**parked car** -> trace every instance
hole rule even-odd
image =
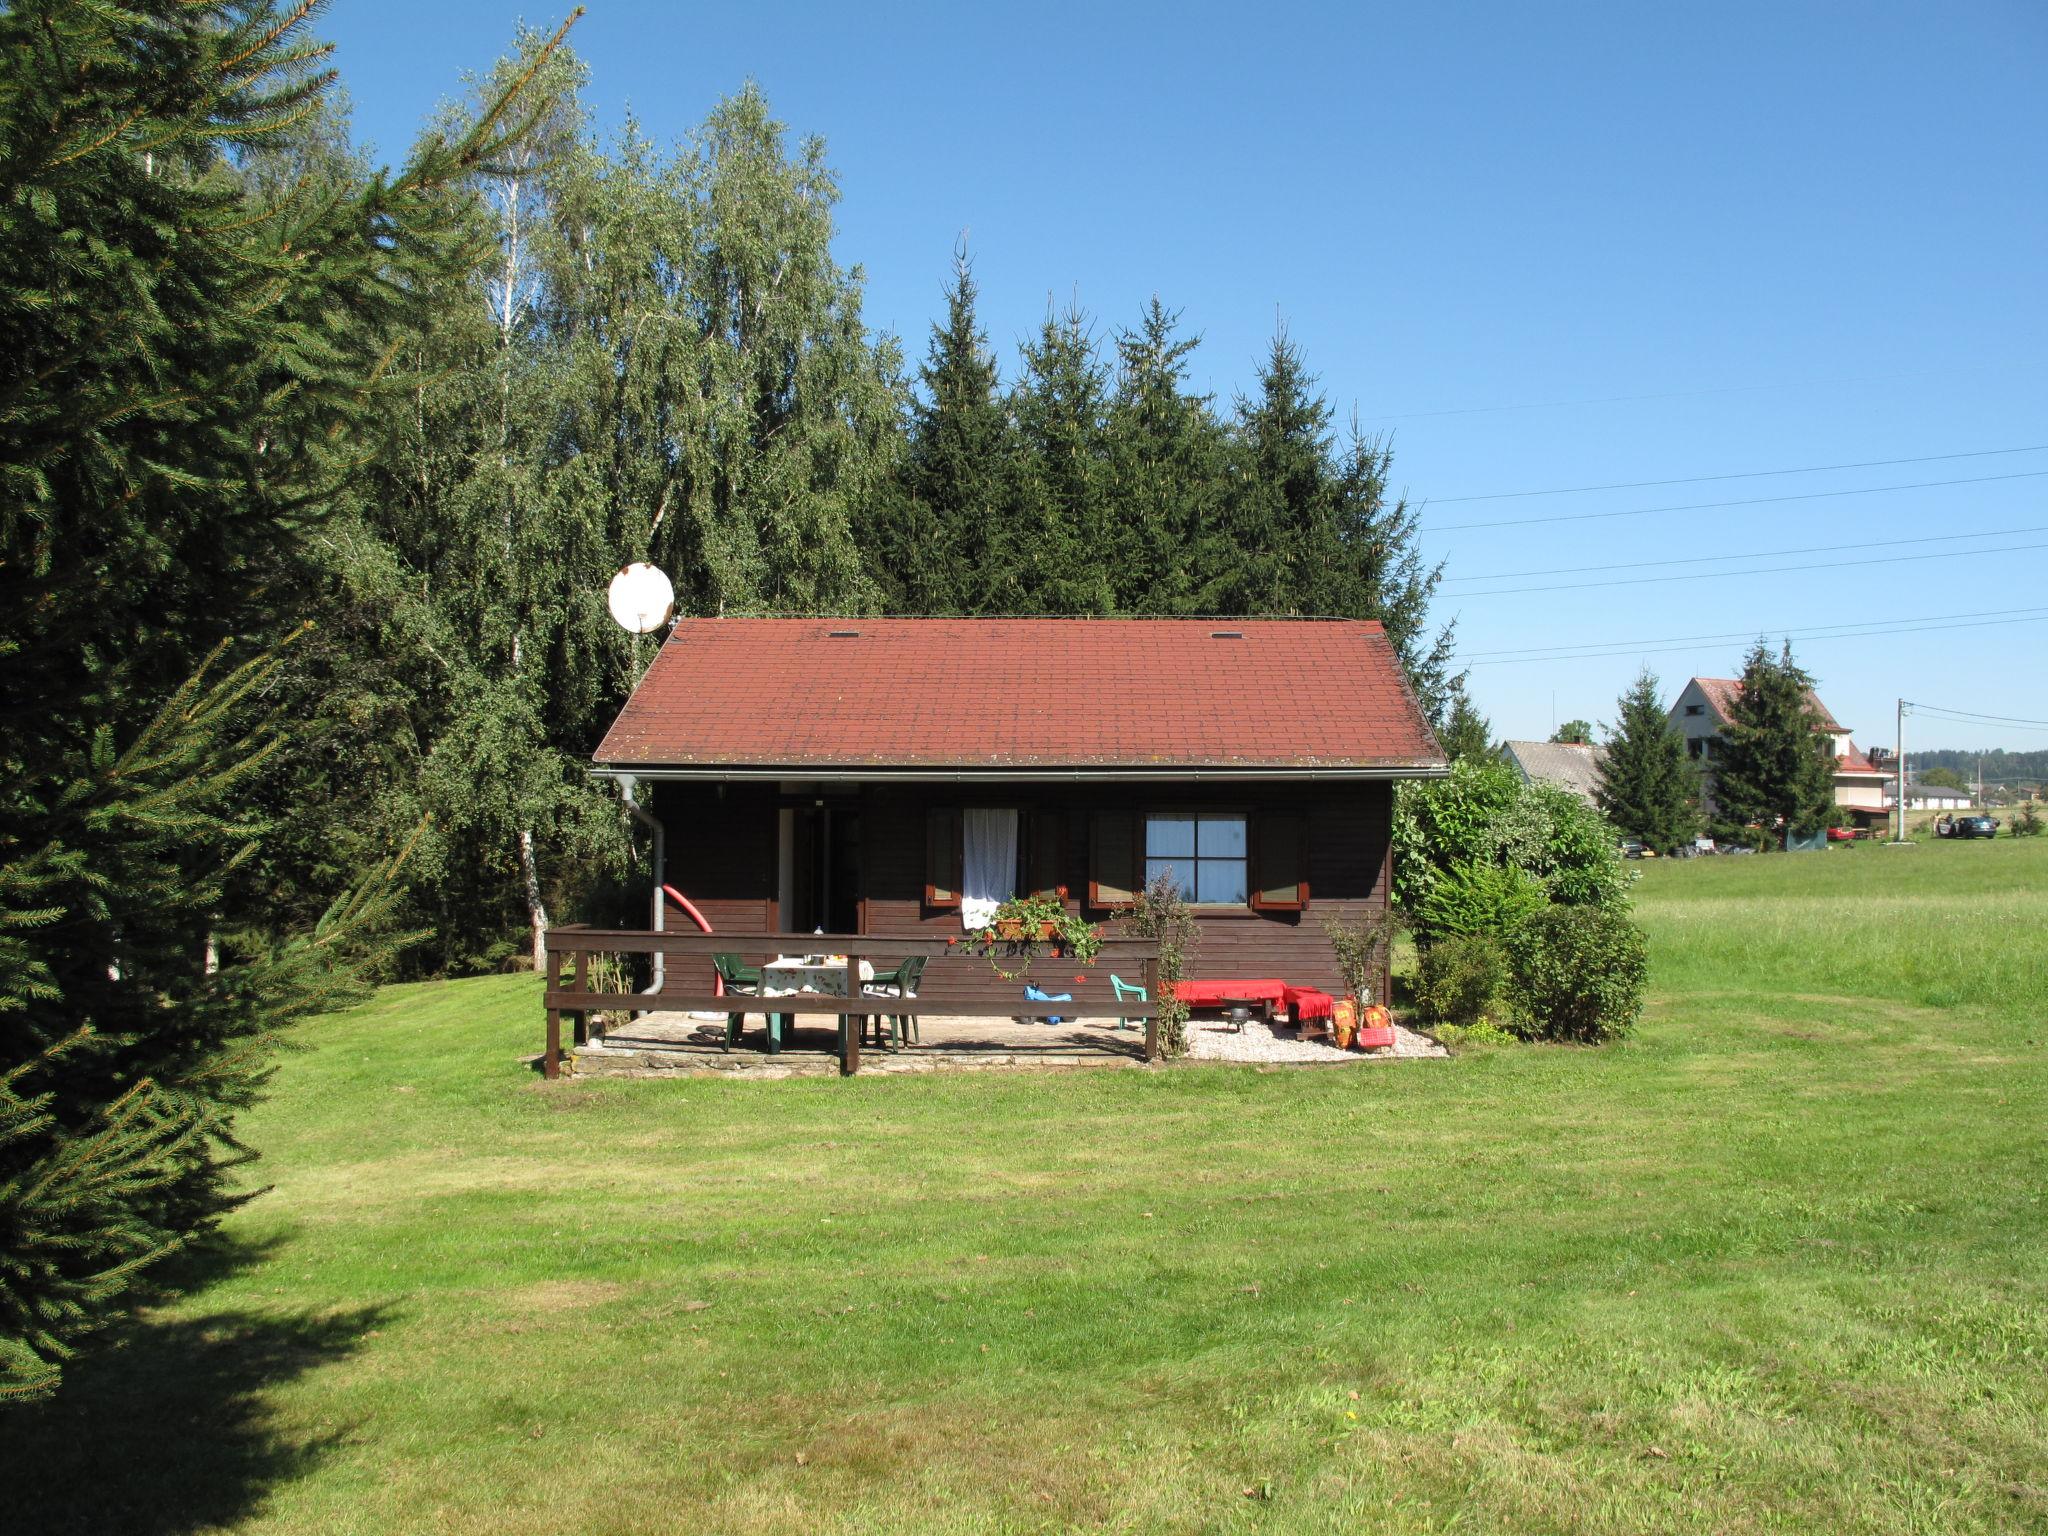
[[[1634,859],[1654,858],[1657,856],[1654,850],[1638,840],[1624,840],[1619,848],[1623,858]]]
[[[1995,837],[2000,823],[1998,819],[1987,815],[1977,814],[1958,817],[1945,814],[1934,823],[1937,837],[1966,839]]]

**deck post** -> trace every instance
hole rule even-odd
[[[556,1008],[547,1008],[545,1046],[543,1063],[544,1077],[550,1080],[557,1079],[560,1074],[561,1032],[561,1012]],[[550,944],[547,951],[547,968],[546,985],[550,991],[559,990],[561,985],[564,955]]]
[[[1146,997],[1151,1001],[1152,1011],[1145,1024],[1145,1059],[1149,1062],[1157,1061],[1159,1057],[1158,1022],[1158,1010],[1162,1004],[1160,993],[1159,963],[1156,956],[1145,959],[1142,974]]]
[[[858,1074],[862,1031],[858,1015],[844,1013],[839,1016],[842,1045],[842,1073],[848,1076]],[[845,957],[844,978],[844,995],[849,1005],[862,996],[859,968],[861,957],[850,951]]]

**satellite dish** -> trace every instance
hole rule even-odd
[[[610,582],[607,599],[610,614],[624,629],[637,634],[651,633],[665,625],[674,615],[674,589],[668,577],[654,565],[644,562],[635,562],[622,567]]]

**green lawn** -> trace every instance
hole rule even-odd
[[[732,1083],[539,1082],[527,1066],[541,1023],[531,978],[394,988],[360,1011],[312,1026],[247,1130],[271,1188],[239,1213],[207,1284],[80,1369],[57,1403],[3,1420],[8,1530],[350,1532],[1689,1531],[1966,1532],[2048,1527],[2048,839],[1649,865],[1639,893],[1654,945],[1654,1003],[1636,1041],[1604,1050],[1517,1048],[1347,1071],[1181,1070]]]

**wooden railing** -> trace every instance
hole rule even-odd
[[[1034,944],[1029,973],[1022,981],[998,978],[987,956],[961,942],[949,945],[943,937],[753,933],[663,933],[566,925],[548,930],[544,1072],[549,1079],[559,1077],[564,1015],[570,1018],[576,1043],[587,1039],[587,1015],[599,1011],[763,1012],[834,1017],[838,1021],[842,1072],[859,1071],[860,1031],[848,1021],[880,1015],[991,1018],[1075,1016],[1082,1011],[1145,1022],[1145,1058],[1157,1059],[1158,943],[1149,939],[1103,938],[1098,956],[1088,967]],[[715,992],[711,955],[733,954],[750,967],[790,954],[845,955],[844,996],[802,991],[763,997]],[[660,991],[604,991],[593,988],[592,961],[601,956],[661,956],[666,979]],[[925,956],[930,963],[914,998],[862,993],[858,970],[863,959],[885,970],[912,956]],[[1062,1002],[1027,1002],[1021,995],[1025,979],[1050,992],[1069,990],[1076,975],[1099,987],[1099,997]],[[1113,972],[1143,987],[1147,1002],[1115,1000],[1109,978]]]

